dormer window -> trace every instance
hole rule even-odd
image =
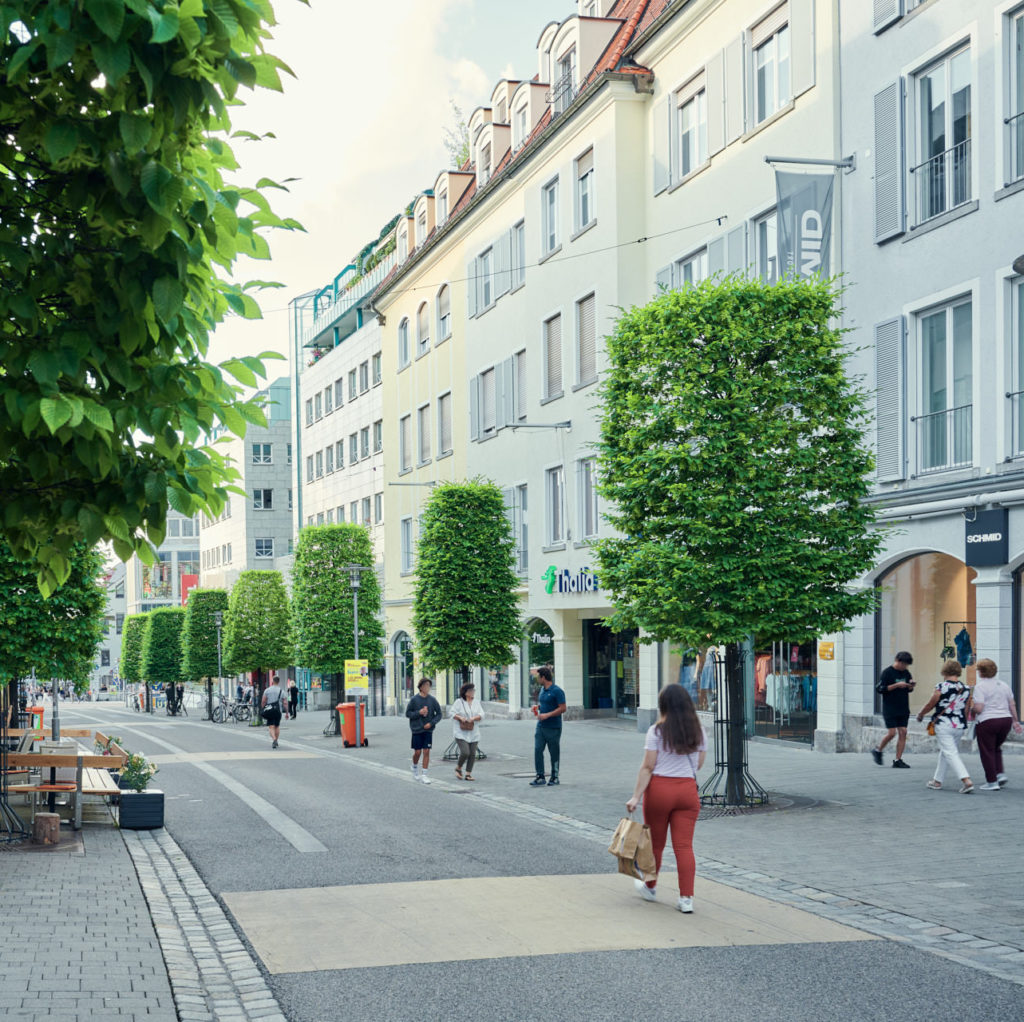
[[[422,210],[417,216],[416,227],[417,232],[416,239],[417,246],[423,245],[426,240],[427,234],[427,217],[426,210]]]
[[[491,159],[491,145],[488,143],[482,147],[480,155],[479,172],[479,178],[481,184],[485,183],[490,177]]]
[[[447,191],[442,191],[438,194],[437,201],[437,215],[439,224],[444,223],[448,217],[448,195]]]
[[[597,0],[585,0],[582,4],[582,15],[585,17],[598,17],[598,5]]]
[[[552,87],[552,96],[555,115],[563,113],[570,105],[575,97],[576,91],[576,50],[574,46],[559,58],[557,64],[557,77]]]
[[[514,117],[514,130],[517,148],[525,144],[528,134],[528,105],[524,103],[516,109]]]
[[[505,100],[501,99],[497,105],[495,117],[495,123],[502,124],[507,124],[507,105]]]
[[[397,241],[398,259],[399,263],[405,261],[408,256],[408,238],[406,230],[404,229],[399,232]]]

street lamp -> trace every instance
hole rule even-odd
[[[222,648],[221,643],[223,620],[223,612],[220,610],[215,610],[213,615],[217,636],[218,678],[221,689],[221,695],[223,699],[222,655]],[[209,717],[212,721],[212,682],[208,690],[208,705]]]

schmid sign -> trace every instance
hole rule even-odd
[[[545,593],[571,594],[578,593],[597,592],[599,588],[597,574],[588,567],[574,571],[568,568],[561,568],[551,565],[541,577],[545,584]]]
[[[1003,508],[977,512],[975,518],[965,522],[965,563],[971,567],[1001,566],[1007,564],[1009,557],[1008,528],[1008,509]]]

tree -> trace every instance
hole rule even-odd
[[[182,632],[185,615],[184,607],[161,607],[150,612],[143,644],[142,657],[142,673],[148,684],[163,684],[169,709],[172,714],[177,713],[177,683],[182,680]]]
[[[103,632],[106,593],[101,581],[103,561],[98,552],[78,542],[71,550],[70,574],[63,587],[47,599],[42,596],[37,586],[34,566],[16,558],[7,543],[0,539],[0,684],[7,683],[11,691],[11,704],[16,705],[14,684],[34,668],[40,677],[72,681],[79,692],[86,688]]]
[[[339,682],[346,659],[355,659],[352,591],[348,565],[358,565],[371,570],[361,571],[358,598],[359,622],[359,657],[368,660],[370,669],[382,668],[385,634],[380,618],[380,586],[374,569],[374,554],[369,532],[364,526],[350,524],[304,527],[299,534],[292,574],[292,619],[295,637],[296,661],[304,667],[332,676],[332,708],[342,700]]]
[[[468,125],[462,109],[456,104],[454,100],[450,100],[450,104],[454,125],[444,128],[443,143],[448,155],[452,169],[459,169],[469,160],[470,152]]]
[[[221,589],[192,589],[189,594],[185,609],[185,617],[182,635],[182,674],[185,679],[195,682],[205,677],[207,684],[207,715],[212,718],[212,677],[219,676],[221,665],[218,659],[218,638],[215,615],[219,610],[225,617],[228,604],[228,593]]]
[[[223,649],[225,668],[231,673],[258,672],[257,687],[261,695],[265,671],[286,667],[292,662],[294,654],[290,625],[288,598],[281,572],[268,570],[247,570],[242,572],[230,593]]]
[[[727,800],[742,801],[743,705],[736,644],[752,636],[799,641],[846,629],[851,619],[873,608],[874,593],[854,589],[853,582],[871,567],[883,541],[866,504],[873,459],[863,440],[868,418],[864,397],[845,374],[846,360],[831,283],[817,280],[787,280],[771,287],[757,280],[729,278],[662,294],[649,305],[624,312],[608,342],[610,369],[602,388],[603,409],[599,455],[600,492],[610,503],[607,519],[617,533],[596,545],[602,588],[609,590],[617,608],[610,621],[613,628],[640,627],[645,641],[668,640],[682,647],[727,643],[730,731]]]
[[[269,0],[94,0],[10,0],[0,6],[0,393],[0,529],[17,557],[35,559],[41,589],[46,595],[68,577],[74,542],[110,540],[119,557],[153,557],[149,543],[163,542],[168,502],[184,514],[220,512],[235,472],[220,449],[204,440],[218,426],[242,436],[248,423],[266,424],[254,400],[243,400],[241,386],[255,386],[266,356],[230,359],[219,366],[205,362],[210,332],[229,312],[253,319],[261,314],[250,292],[264,283],[237,284],[226,279],[238,255],[268,259],[267,229],[299,227],[274,215],[263,192],[278,185],[264,178],[257,187],[235,186],[224,178],[237,168],[229,139],[257,139],[250,131],[231,134],[228,106],[239,101],[239,86],[280,89],[281,61],[263,50],[274,20]]]
[[[494,666],[510,663],[523,633],[516,591],[521,584],[514,570],[514,543],[501,491],[490,481],[477,480],[460,484],[443,484],[433,489],[423,514],[414,595],[413,620],[417,649],[424,665],[431,670],[459,670],[467,682],[471,665]]]
[[[136,684],[141,683],[144,677],[142,653],[149,617],[148,613],[128,615],[125,621],[123,630],[120,666],[120,673],[122,678],[129,683]]]

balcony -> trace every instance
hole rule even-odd
[[[1008,185],[1024,178],[1024,111],[1004,119],[1008,157],[1009,178],[1004,184]]]
[[[911,169],[915,198],[916,226],[929,220],[970,201],[971,197],[971,139],[970,138],[936,155]]]
[[[916,429],[917,441],[917,475],[923,475],[971,466],[973,459],[973,405],[967,404],[958,407],[910,418]]]

